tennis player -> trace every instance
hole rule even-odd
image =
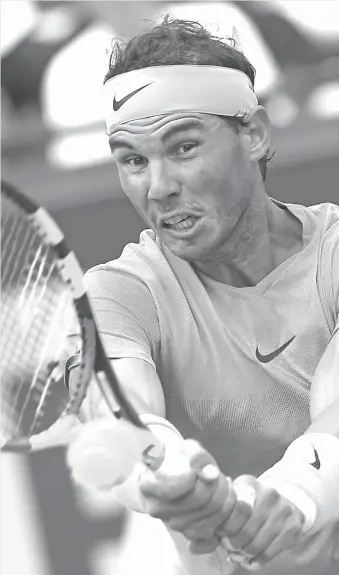
[[[268,195],[265,182],[270,140],[270,122],[266,110],[259,104],[254,89],[255,70],[233,43],[213,36],[197,23],[166,19],[159,25],[124,44],[115,43],[104,84],[105,112],[109,142],[124,192],[148,226],[137,244],[128,244],[118,259],[90,269],[85,278],[91,295],[107,353],[134,406],[153,430],[171,445],[185,437],[185,447],[192,469],[174,476],[158,475],[139,466],[118,493],[128,507],[163,520],[190,575],[245,574],[243,566],[229,561],[220,533],[226,534],[232,546],[260,562],[262,575],[334,575],[339,572],[339,207],[328,202],[309,207],[279,202]],[[84,423],[107,414],[94,385],[82,413]],[[232,480],[252,486],[256,496],[253,508],[236,501]],[[76,462],[72,472],[80,480]]]

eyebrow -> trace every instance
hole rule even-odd
[[[183,123],[170,127],[166,132],[161,138],[161,142],[167,142],[170,138],[179,133],[190,129],[197,128],[203,131],[204,127],[201,120],[195,119],[191,119]],[[109,142],[110,148],[112,153],[119,149],[124,149],[133,150],[136,148],[134,146],[125,140],[118,136],[115,138],[114,135],[109,137]]]

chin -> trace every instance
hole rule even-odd
[[[191,263],[199,261],[204,258],[204,256],[206,253],[206,248],[202,248],[199,244],[188,246],[181,246],[176,244],[172,244],[165,241],[163,242],[170,251],[176,256],[183,260]]]

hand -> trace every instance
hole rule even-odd
[[[225,523],[231,514],[236,502],[236,497],[233,489],[231,480],[221,473],[214,459],[198,442],[191,440],[185,440],[182,446],[189,463],[186,470],[178,470],[176,474],[162,473],[161,469],[156,472],[146,469],[140,474],[139,485],[140,493],[143,498],[145,511],[153,517],[161,519],[170,529],[180,532],[189,540],[192,553],[204,553],[211,552],[217,548],[220,542],[220,537],[215,534],[219,526]]]
[[[253,509],[249,518],[241,524],[234,520],[232,515],[226,519],[223,525],[217,531],[227,537],[229,542],[233,548],[262,565],[272,560],[282,552],[296,546],[301,543],[304,517],[300,510],[286,498],[273,489],[263,485],[254,477],[249,475],[244,475],[239,477],[234,481],[234,485],[247,485],[253,487],[257,493]]]

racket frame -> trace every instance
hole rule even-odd
[[[81,341],[81,350],[79,354],[79,365],[77,371],[78,376],[75,385],[69,391],[69,400],[60,418],[77,413],[78,414],[93,375],[112,414],[117,418],[125,417],[137,427],[145,428],[137,413],[125,395],[114,372],[111,362],[107,357],[97,328],[93,310],[83,282],[83,272],[74,253],[68,246],[60,228],[48,212],[10,184],[2,180],[1,185],[1,195],[3,195],[22,212],[26,215],[30,225],[36,230],[42,242],[52,250],[55,255],[55,264],[64,283],[68,286],[74,307],[79,321]]]

